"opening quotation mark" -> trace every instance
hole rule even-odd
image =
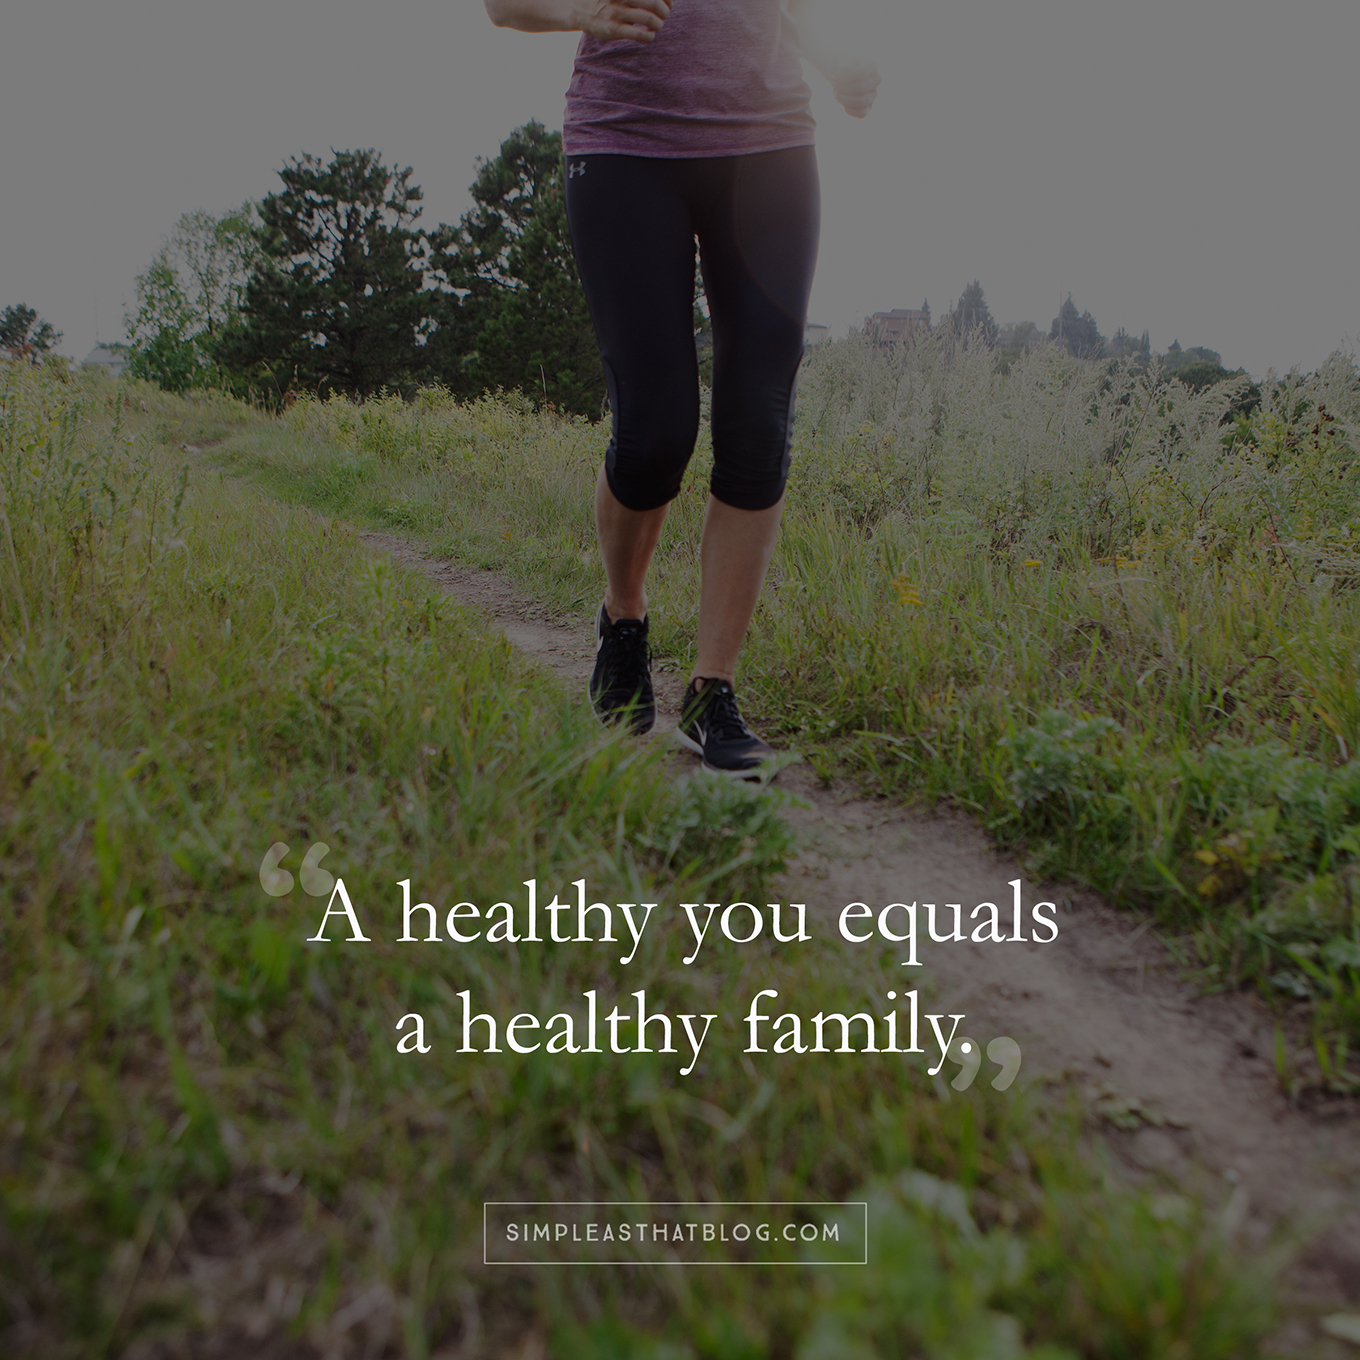
[[[1020,1046],[1011,1036],[994,1038],[986,1047],[987,1059],[1002,1069],[989,1083],[996,1091],[1005,1091],[1011,1086],[1021,1067],[1022,1057]],[[966,1036],[959,1036],[951,1044],[947,1055],[949,1060],[960,1065],[960,1072],[949,1084],[957,1091],[967,1090],[977,1077],[982,1061],[982,1049],[976,1040]]]
[[[266,852],[260,864],[259,879],[263,890],[272,897],[286,896],[294,886],[293,874],[281,867],[281,861],[289,852],[289,845],[277,841]],[[329,852],[329,845],[318,842],[311,845],[304,856],[299,874],[304,891],[313,896],[319,897],[330,894],[336,880],[330,872],[320,867],[320,862]]]

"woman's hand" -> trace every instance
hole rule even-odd
[[[670,0],[584,0],[579,26],[582,31],[602,41],[628,40],[644,44],[654,41],[670,12]]]
[[[789,13],[796,26],[802,55],[831,84],[834,96],[847,112],[856,118],[864,118],[873,104],[881,79],[874,60],[847,55],[845,48],[845,0],[789,0]]]
[[[853,116],[861,119],[866,117],[875,100],[877,88],[882,83],[875,62],[866,58],[856,58],[839,63],[826,73],[831,83],[834,96],[846,111]]]
[[[483,0],[488,14],[497,26],[528,32],[581,31],[603,41],[627,40],[644,44],[653,42],[670,13],[670,0]]]

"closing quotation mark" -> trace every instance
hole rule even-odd
[[[1019,1044],[1008,1035],[993,1039],[986,1047],[987,1059],[1002,1069],[990,1083],[994,1090],[1005,1091],[1011,1086],[1021,1067],[1022,1056]],[[981,1067],[982,1051],[977,1041],[967,1036],[959,1036],[950,1044],[947,1056],[950,1061],[960,1065],[960,1072],[949,1084],[957,1091],[967,1090],[973,1083]]]
[[[290,893],[294,885],[293,875],[281,866],[281,860],[290,852],[286,843],[276,842],[266,852],[260,864],[259,877],[261,885],[265,892],[274,897],[281,897]],[[334,876],[320,866],[320,862],[330,851],[325,843],[317,842],[310,846],[303,859],[300,871],[301,887],[310,895],[320,897],[330,893],[335,883]]]

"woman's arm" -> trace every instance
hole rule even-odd
[[[652,43],[671,10],[669,0],[484,0],[486,11],[494,24],[526,32],[581,31],[604,41],[629,40],[641,43]]]
[[[797,25],[802,52],[809,62],[832,86],[834,96],[853,117],[864,118],[873,104],[881,80],[874,60],[847,54],[837,41],[837,24],[827,0],[790,0],[789,11]]]

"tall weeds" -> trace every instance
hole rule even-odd
[[[242,462],[335,508],[375,495],[427,515],[432,486],[503,488],[502,503],[552,522],[555,489],[588,479],[595,431],[507,404],[302,408],[280,424],[221,401],[179,401],[140,387],[78,386],[17,367],[0,372],[0,1247],[0,1347],[6,1355],[101,1357],[202,1352],[425,1356],[436,1351],[659,1355],[977,1353],[1015,1354],[1244,1355],[1269,1324],[1269,1293],[1224,1237],[1218,1212],[1104,1183],[1076,1153],[1076,1130],[988,1091],[938,1101],[915,1069],[887,1054],[838,1055],[760,1071],[725,1033],[686,1087],[656,1054],[549,1061],[542,1054],[460,1057],[452,1036],[464,987],[489,1011],[573,1006],[584,988],[627,989],[731,1018],[757,988],[773,984],[810,1008],[860,1009],[883,992],[882,961],[815,941],[802,953],[725,947],[705,973],[683,968],[674,930],[652,934],[627,973],[590,946],[481,951],[393,942],[401,878],[437,905],[500,899],[531,875],[560,887],[583,876],[605,901],[759,892],[789,849],[789,833],[768,793],[662,778],[661,756],[612,737],[473,619],[428,595],[420,578],[371,561],[353,531],[214,475],[185,474],[183,444],[231,437]],[[862,1188],[882,1204],[887,1237],[870,1315],[835,1280],[794,1270],[693,1272],[682,1289],[667,1269],[547,1276],[481,1266],[481,1204],[485,1199],[838,1199]],[[299,866],[305,847],[324,842],[374,940],[365,946],[311,942],[323,904]],[[527,519],[507,538],[489,499],[456,521],[479,549],[550,562]],[[263,851],[282,840],[300,882],[276,897],[261,876]],[[393,1021],[412,1010],[425,1014],[430,1053],[398,1055]],[[1126,1287],[1111,1282],[1111,1262],[1132,1252],[1141,1266]]]
[[[980,813],[1000,839],[1025,847],[1035,872],[1071,875],[1121,899],[1151,905],[1188,934],[1208,977],[1227,987],[1254,979],[1283,1010],[1301,1005],[1320,1025],[1307,1080],[1349,1090],[1345,1054],[1359,1039],[1354,866],[1360,828],[1360,672],[1353,643],[1360,631],[1360,382],[1352,356],[1337,353],[1316,374],[1234,380],[1197,394],[1157,370],[1075,361],[1055,347],[1039,347],[1003,371],[989,352],[942,331],[887,353],[854,338],[810,351],[802,374],[785,527],[744,660],[744,688],[757,717],[824,767],[852,768],[886,793],[954,801]],[[233,455],[283,492],[421,535],[435,550],[516,573],[536,595],[588,612],[603,589],[588,506],[605,432],[511,396],[460,406],[430,391],[414,402],[300,404],[283,429],[245,441]],[[697,550],[710,454],[704,432],[698,454],[668,519],[649,582],[654,646],[681,667],[691,659],[697,609]]]

